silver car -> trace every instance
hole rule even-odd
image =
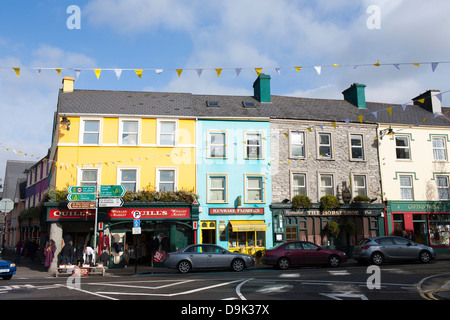
[[[230,268],[235,271],[241,271],[246,268],[254,266],[254,259],[251,255],[236,253],[232,253],[222,247],[212,244],[192,244],[194,245],[189,245],[175,252],[167,254],[164,263],[165,267],[176,269],[182,273],[187,273],[193,269],[216,268]]]
[[[371,262],[372,264],[379,265],[386,261],[417,260],[423,263],[428,263],[437,256],[433,248],[420,244],[414,242],[406,238],[391,236],[382,236],[366,239],[368,238],[362,239],[354,248],[352,257],[360,263],[367,262]]]

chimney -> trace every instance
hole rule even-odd
[[[74,83],[75,79],[71,77],[64,77],[62,82],[63,84],[63,92],[73,92]]]
[[[362,84],[355,83],[341,93],[344,95],[344,100],[345,100],[354,105],[359,109],[366,109],[365,93],[365,89],[366,85]]]
[[[441,105],[441,101],[438,97],[440,90],[429,90],[424,93],[412,99],[415,105],[419,106],[433,113],[436,113],[441,114],[442,112]]]
[[[271,79],[270,75],[268,75],[261,73],[255,81],[253,85],[254,91],[254,96],[258,101],[262,102],[266,102],[270,103],[271,101],[270,84],[270,79]]]

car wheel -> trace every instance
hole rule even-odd
[[[420,262],[425,263],[427,263],[431,261],[431,254],[427,251],[422,251],[421,253],[420,251],[419,258]]]
[[[335,255],[333,255],[329,257],[328,261],[328,265],[332,267],[337,267],[339,266],[341,262],[339,257]]]
[[[289,268],[290,263],[288,258],[283,257],[278,260],[278,264],[277,264],[280,269],[284,270]]]
[[[372,254],[371,258],[371,262],[376,265],[380,265],[382,264],[384,260],[384,256],[380,253],[378,252],[374,252],[376,253]]]
[[[188,273],[191,269],[192,268],[190,262],[185,260],[179,262],[177,268],[180,273]]]
[[[232,261],[232,267],[233,271],[239,272],[243,270],[245,268],[245,264],[243,260],[241,259],[236,259]]]
[[[3,280],[10,280],[12,277],[12,275],[5,275],[7,276],[2,276]]]

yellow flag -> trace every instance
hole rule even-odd
[[[341,66],[337,64],[333,64],[334,67],[338,67]]]
[[[312,132],[312,131],[311,127],[309,127],[306,129],[310,132]]]
[[[55,68],[55,70],[59,73],[57,74],[61,75],[61,68]]]
[[[13,68],[17,75],[18,78],[20,73],[20,68]]]
[[[378,62],[373,65],[375,66],[380,66],[379,60],[376,61]]]
[[[417,101],[423,104],[425,100],[425,98],[421,98],[423,99],[418,99]]]
[[[358,117],[361,123],[363,122],[363,115],[359,115]]]
[[[392,108],[387,108],[388,113],[389,111],[390,116],[392,116]]]
[[[295,68],[297,72],[301,70],[302,67],[295,67]]]
[[[180,77],[183,70],[184,69],[176,69],[177,73],[178,73],[178,77]]]
[[[222,69],[220,68],[216,69],[215,68],[218,77],[219,77],[222,71]]]
[[[335,130],[336,128],[336,122],[331,122],[334,128]]]
[[[94,69],[94,71],[96,75],[97,79],[99,79],[101,73],[101,69]]]
[[[419,67],[421,65],[418,63],[411,63],[414,65]]]
[[[258,77],[261,73],[263,68],[255,68],[255,70],[257,74]]]
[[[139,78],[141,78],[143,73],[143,69],[135,69],[135,72]]]

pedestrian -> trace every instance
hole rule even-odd
[[[23,244],[21,240],[19,240],[16,245],[15,248],[15,252],[16,256],[15,261],[16,264],[20,263],[22,254],[23,254]]]
[[[45,259],[45,263],[44,266],[46,267],[50,267],[56,250],[55,242],[51,239],[47,242],[44,252]]]
[[[151,240],[149,245],[150,249],[151,265],[152,267],[153,265],[153,259],[155,252],[159,250],[159,244],[160,246],[159,240],[156,236],[154,233]]]
[[[408,239],[412,241],[415,241],[415,237],[413,232],[411,229],[409,236],[408,234]]]
[[[87,264],[94,265],[95,261],[95,251],[90,246],[86,246],[84,247],[83,260],[84,262],[82,263]]]
[[[62,253],[61,251],[62,257],[62,264],[66,265],[71,264],[72,264],[74,252],[74,249],[72,243],[74,242],[70,241],[67,243],[66,243],[62,249]]]

